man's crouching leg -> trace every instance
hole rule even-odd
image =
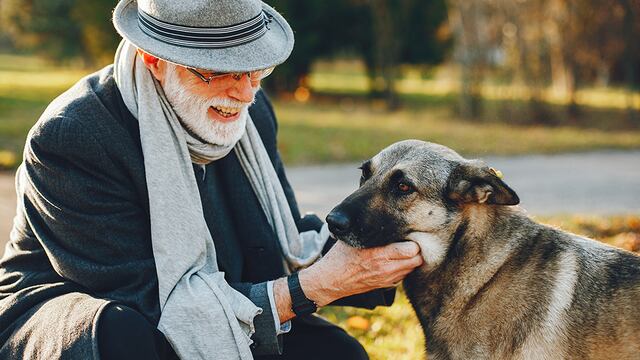
[[[284,335],[283,354],[279,356],[258,356],[254,358],[257,360],[291,360],[295,359],[316,360],[368,360],[369,358],[365,350],[361,344],[342,329],[322,319],[315,317],[310,319],[308,317],[305,319],[294,319],[292,322],[292,328],[290,332]]]
[[[97,334],[98,340],[98,347],[101,359],[106,360],[116,359],[120,360],[139,359],[161,360],[178,358],[163,334],[149,323],[140,313],[126,306],[117,304],[110,304],[104,309],[99,318]]]

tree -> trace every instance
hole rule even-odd
[[[302,85],[306,86],[306,80],[311,68],[312,62],[319,58],[328,57],[341,51],[348,51],[352,50],[351,46],[364,36],[363,30],[358,26],[362,24],[363,17],[360,6],[354,5],[350,1],[328,0],[307,0],[303,1],[289,0],[272,0],[267,2],[285,17],[294,30],[296,41],[293,51],[289,59],[283,64],[279,66],[277,71],[270,78],[268,84],[277,91],[291,91]]]
[[[455,38],[454,58],[461,66],[461,89],[459,101],[459,113],[466,118],[477,118],[481,115],[482,93],[482,85],[488,65],[488,61],[493,43],[488,35],[488,10],[481,1],[449,0],[449,19]]]
[[[637,41],[637,37],[640,33],[638,18],[640,15],[640,1],[636,0],[618,0],[619,3],[623,10],[624,14],[622,24],[622,31],[624,35],[625,45],[622,62],[624,63],[625,74],[629,94],[627,104],[629,119],[634,122],[638,122],[638,114],[633,103],[633,93],[637,91],[640,87],[640,77],[636,68],[640,62],[640,56]]]
[[[388,107],[392,109],[398,107],[398,101],[395,88],[395,80],[398,74],[398,65],[403,64],[437,64],[443,61],[451,42],[445,32],[439,32],[442,26],[446,26],[447,9],[444,1],[404,0],[400,1],[384,0],[370,0],[366,2],[369,12],[371,29],[368,33],[371,40],[359,42],[364,45],[360,49],[369,69],[370,78],[373,84],[373,95],[380,96],[386,100]]]
[[[48,58],[60,61],[68,59],[81,58],[91,64],[106,63],[112,60],[114,51],[120,38],[113,28],[110,16],[117,0],[2,0],[0,7],[1,26],[11,37],[16,47],[33,51]]]
[[[455,37],[454,58],[461,66],[461,85],[460,108],[463,116],[474,118],[481,114],[482,84],[487,75],[507,75],[508,82],[523,85],[528,96],[532,118],[537,122],[549,121],[549,112],[544,98],[546,89],[550,86],[557,92],[567,94],[568,100],[567,113],[570,119],[576,120],[580,114],[577,98],[578,89],[587,84],[608,85],[620,75],[631,92],[638,88],[637,68],[640,63],[637,39],[640,33],[637,17],[640,12],[640,0],[604,0],[596,2],[580,0],[449,0],[449,18]],[[629,106],[630,114],[635,113],[633,106]]]
[[[14,40],[15,45],[20,48],[37,50],[41,54],[54,59],[60,59],[82,55],[82,50],[80,45],[81,35],[80,28],[76,22],[69,21],[75,0],[3,0],[0,8],[3,28]]]
[[[313,62],[319,58],[330,57],[340,53],[350,53],[361,57],[367,66],[373,94],[384,97],[393,108],[397,103],[394,84],[399,65],[405,63],[435,64],[442,61],[451,43],[445,32],[439,31],[446,23],[447,12],[444,0],[268,0],[269,4],[284,15],[295,31],[296,45],[291,56],[268,81],[267,85],[278,91],[290,91],[305,83]],[[110,15],[118,0],[1,0],[0,5],[1,26],[9,33],[16,44],[24,48],[36,51],[50,58],[58,60],[80,57],[92,64],[106,63],[111,60],[119,39],[111,24]]]
[[[288,0],[271,0],[270,3],[287,18],[296,34],[296,45],[290,59],[280,67],[272,85],[281,90],[292,90],[304,82],[314,60],[335,55],[339,53],[350,53],[362,57],[367,67],[367,73],[370,79],[372,95],[383,97],[392,108],[398,104],[394,84],[399,65],[404,63],[437,64],[443,60],[451,42],[445,31],[438,32],[445,24],[447,13],[444,0],[425,1],[421,0],[308,0],[304,1]]]

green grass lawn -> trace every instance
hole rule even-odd
[[[423,333],[415,315],[404,293],[401,289],[397,294],[395,304],[390,307],[379,307],[372,311],[342,307],[329,307],[321,309],[320,313],[327,318],[343,327],[346,331],[357,338],[364,345],[372,360],[417,360],[425,358]],[[541,222],[562,228],[566,230],[603,241],[609,244],[640,253],[640,217],[636,215],[605,217],[567,215],[537,219]]]
[[[362,95],[366,82],[361,74],[329,73],[324,70],[313,75],[311,83],[318,91],[309,102],[302,103],[291,100],[274,100],[279,122],[279,146],[285,162],[289,165],[332,162],[359,161],[367,158],[389,144],[402,139],[415,138],[441,143],[469,156],[502,155],[533,153],[553,153],[602,149],[640,149],[640,128],[621,125],[619,120],[622,110],[615,107],[603,109],[601,102],[593,100],[595,105],[584,111],[583,119],[590,119],[586,126],[553,126],[523,125],[529,123],[510,110],[523,107],[522,101],[510,99],[486,100],[487,110],[494,117],[473,122],[460,120],[454,113],[455,90],[448,85],[438,85],[430,80],[403,79],[405,89],[401,94],[405,106],[397,112],[386,112],[379,102],[365,100]],[[91,71],[57,67],[34,57],[11,55],[0,55],[0,168],[12,168],[18,164],[27,132],[51,100]],[[618,93],[604,90],[584,99],[615,99]],[[335,96],[338,92],[349,96]],[[332,92],[333,96],[326,96],[327,92]]]
[[[88,72],[84,70],[72,70],[59,68],[33,57],[9,55],[0,55],[0,169],[4,167],[15,167],[21,152],[28,131],[35,122],[51,100],[68,88],[80,78]]]
[[[505,155],[536,153],[553,153],[607,149],[632,149],[640,147],[640,130],[621,130],[611,131],[573,127],[518,126],[498,122],[478,123],[463,121],[451,116],[451,110],[445,107],[409,109],[388,113],[366,105],[356,105],[346,109],[334,104],[302,104],[291,102],[276,102],[276,112],[280,121],[279,148],[287,164],[316,163],[343,161],[359,161],[368,158],[395,141],[412,138],[440,143],[454,149],[464,155],[475,156],[494,154]]]

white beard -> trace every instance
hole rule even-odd
[[[231,146],[236,144],[244,134],[248,115],[248,108],[251,103],[240,102],[224,98],[207,98],[192,93],[181,83],[176,71],[176,65],[168,63],[165,69],[165,78],[163,82],[163,89],[166,96],[173,109],[183,125],[192,133],[206,142],[212,144],[223,146]],[[241,108],[239,118],[235,121],[226,123],[210,119],[207,112],[210,106],[217,106]]]

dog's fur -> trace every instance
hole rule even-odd
[[[405,279],[404,286],[425,333],[428,352],[431,359],[640,359],[640,258],[632,253],[536,223],[530,219],[518,208],[519,198],[492,170],[479,161],[466,160],[449,148],[416,140],[395,143],[362,165],[361,187],[333,209],[327,218],[330,229],[337,238],[357,247],[374,247],[398,241],[411,240],[419,244],[425,263]]]

